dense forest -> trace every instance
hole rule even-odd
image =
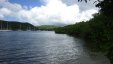
[[[16,22],[12,21],[8,21],[0,20],[0,30],[36,30],[37,28],[31,24],[27,23]]]
[[[110,60],[112,64],[113,62],[113,17],[112,19],[113,15],[113,1],[111,0],[101,0],[103,1],[98,0],[99,3],[95,5],[97,6],[95,7],[99,7],[100,9],[99,13],[95,14],[94,13],[94,18],[90,19],[90,20],[85,22],[83,21],[75,24],[62,27],[58,28],[55,29],[55,32],[58,33],[63,33],[71,35],[77,37],[83,38],[87,43],[86,43],[91,50],[96,51],[100,51],[104,53],[105,53],[105,54]],[[86,2],[88,1],[86,0],[85,0]],[[81,1],[83,0],[78,0]]]

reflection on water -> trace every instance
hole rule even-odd
[[[40,31],[34,32],[30,31],[26,32],[13,31],[11,32],[0,32],[0,64],[109,64],[108,59],[103,56],[98,54],[96,55],[91,56],[88,52],[89,51],[86,51],[85,47],[83,47],[84,42],[82,40],[75,38],[69,36],[64,34],[55,34],[54,32],[50,31]]]

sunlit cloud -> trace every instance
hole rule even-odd
[[[45,5],[40,6],[30,7],[30,8],[29,10],[27,6],[23,6],[17,3],[11,3],[6,0],[1,0],[0,3],[1,3],[0,6],[0,19],[5,19],[6,15],[7,17],[10,16],[14,17],[18,20],[17,21],[23,22],[27,22],[30,23],[34,25],[64,25],[73,24],[77,22],[89,20],[91,17],[92,19],[92,14],[97,13],[98,11],[97,9],[93,7],[94,8],[89,9],[88,7],[87,9],[83,11],[82,9],[82,12],[80,6],[76,3],[74,3],[70,5],[69,5],[65,2],[61,0],[43,0],[43,2]]]

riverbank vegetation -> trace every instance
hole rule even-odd
[[[75,24],[62,27],[55,29],[55,32],[58,33],[65,33],[73,36],[82,38],[88,42],[89,43],[85,43],[92,49],[90,50],[100,51],[106,53],[107,57],[111,60],[111,63],[113,63],[113,17],[112,19],[113,15],[113,1],[111,0],[102,0],[104,1],[97,0],[100,2],[95,6],[101,8],[99,13],[95,14],[94,13],[94,18],[93,18],[90,20],[85,22],[83,21]]]

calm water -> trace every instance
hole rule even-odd
[[[37,32],[29,31],[12,31],[10,32],[0,32],[0,64],[109,64],[108,59],[102,55],[100,54],[90,54],[84,46],[83,48],[84,42],[82,40],[75,38],[69,36],[65,34],[55,34],[54,32],[50,31],[35,31]]]

